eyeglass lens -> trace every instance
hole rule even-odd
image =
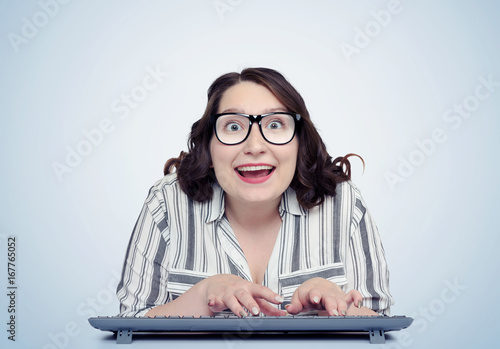
[[[264,137],[269,143],[282,144],[288,143],[293,138],[295,130],[295,122],[292,116],[287,114],[281,114],[277,113],[263,117],[260,123],[260,128]],[[236,144],[241,142],[246,138],[250,131],[250,119],[244,116],[233,114],[223,115],[218,118],[216,124],[216,132],[219,139],[222,143],[231,144]]]

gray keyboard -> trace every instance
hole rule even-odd
[[[404,316],[334,316],[330,317],[324,316],[304,315],[273,317],[269,316],[259,316],[242,318],[232,315],[220,315],[212,317],[207,316],[195,317],[183,316],[157,317],[153,318],[145,317],[136,318],[132,317],[91,317],[88,322],[95,328],[104,331],[116,332],[118,344],[131,343],[133,333],[144,332],[209,332],[220,333],[241,332],[248,333],[276,332],[289,333],[312,332],[316,333],[341,332],[367,332],[371,343],[385,343],[385,332],[401,330],[411,325],[414,319]]]

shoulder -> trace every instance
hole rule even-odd
[[[153,184],[154,185],[150,188],[146,203],[150,210],[152,212],[160,210],[165,212],[167,209],[167,207],[172,200],[181,202],[187,199],[187,195],[183,192],[178,181],[177,174],[173,173],[165,176]]]
[[[338,204],[353,203],[355,206],[356,200],[362,200],[361,192],[357,186],[353,182],[349,181],[343,181],[345,182],[338,183],[335,190],[335,196],[327,196],[326,198],[333,201]]]
[[[153,184],[150,191],[155,193],[160,192],[166,190],[175,190],[179,188],[180,190],[180,184],[179,186],[178,178],[176,173],[172,173],[166,175],[162,178]]]
[[[153,203],[152,208],[159,207],[164,211],[174,210],[179,213],[190,204],[197,209],[205,209],[205,206],[209,206],[214,205],[214,201],[216,202],[223,201],[223,193],[221,188],[217,184],[212,185],[214,192],[212,199],[202,202],[195,201],[188,196],[182,189],[176,173],[166,175],[152,186],[149,193],[147,201]]]
[[[174,216],[182,213],[187,205],[188,199],[187,195],[182,191],[176,173],[166,175],[152,185],[144,204],[144,209],[148,212],[152,219],[163,234],[170,230],[171,223]]]
[[[344,181],[340,183],[338,183],[336,189],[336,193],[338,193],[340,191],[347,192],[353,195],[360,196],[360,191],[359,189],[352,181],[348,180],[349,181]]]
[[[348,215],[350,216],[355,220],[359,220],[363,216],[366,211],[366,206],[359,189],[353,182],[349,181],[345,181],[337,184],[335,192],[335,196],[325,196],[325,202],[332,206],[338,208],[334,210],[340,214]]]
[[[151,187],[146,203],[155,221],[164,223],[168,226],[192,219],[199,219],[205,222],[210,222],[221,218],[224,212],[224,194],[222,188],[217,184],[212,185],[214,191],[212,199],[202,202],[191,199],[182,189],[176,173],[165,175]]]

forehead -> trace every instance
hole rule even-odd
[[[252,114],[257,114],[275,111],[286,111],[286,108],[267,87],[251,82],[245,81],[237,84],[231,87],[224,92],[221,99],[218,110],[219,113],[226,112],[236,112]]]

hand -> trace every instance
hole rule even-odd
[[[361,308],[362,296],[357,290],[351,290],[346,295],[337,284],[322,278],[317,277],[306,281],[297,288],[294,293],[290,304],[286,306],[287,312],[291,314],[297,314],[303,311],[314,310],[326,311],[327,316],[346,315],[352,304],[357,308]]]
[[[216,313],[228,308],[236,315],[242,317],[249,315],[243,307],[245,307],[253,315],[257,315],[261,312],[269,316],[283,316],[287,313],[274,307],[269,303],[278,304],[284,301],[280,296],[265,286],[247,281],[238,276],[230,274],[218,274],[210,277],[202,281],[205,292],[207,303],[210,311]]]

